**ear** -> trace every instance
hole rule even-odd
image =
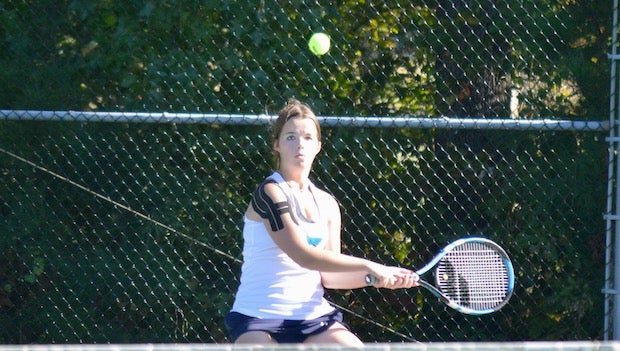
[[[275,151],[279,152],[279,141],[277,138],[275,141],[274,139],[272,146],[272,150]]]

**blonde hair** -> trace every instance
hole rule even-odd
[[[279,111],[277,119],[272,128],[272,147],[279,138],[284,125],[292,118],[311,119],[314,123],[316,127],[318,140],[321,141],[322,135],[320,125],[318,119],[312,110],[308,105],[293,98],[290,98],[285,106]],[[279,168],[279,155],[274,149],[274,161],[276,169]]]

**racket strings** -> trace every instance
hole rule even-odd
[[[482,243],[472,242],[458,246],[444,256],[439,263],[436,273],[437,286],[448,298],[459,305],[475,310],[484,310],[496,308],[503,304],[509,293],[509,276],[508,269],[503,256],[493,248]]]

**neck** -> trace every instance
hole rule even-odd
[[[309,174],[307,173],[303,173],[286,171],[279,168],[277,171],[291,187],[296,187],[302,190],[307,187]]]

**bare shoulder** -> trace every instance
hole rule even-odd
[[[318,191],[316,195],[319,202],[325,206],[331,211],[336,211],[340,212],[340,206],[338,201],[333,195],[322,189],[316,188]]]
[[[276,201],[277,200],[281,200],[286,198],[282,190],[275,181],[271,180],[267,180],[259,185],[254,196],[263,193],[269,196],[272,200]]]

